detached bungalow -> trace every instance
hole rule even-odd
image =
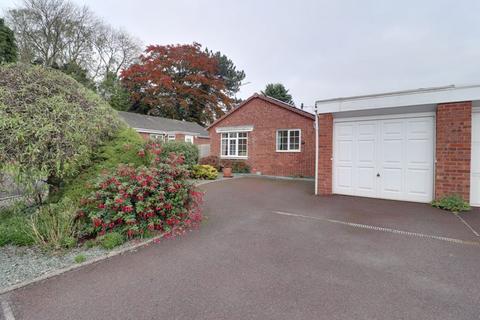
[[[193,143],[197,145],[201,145],[210,144],[210,139],[208,133],[205,128],[196,123],[165,118],[126,112],[117,112],[127,124],[141,134],[146,139],[159,139],[163,141],[183,141]]]
[[[316,184],[316,193],[324,195],[339,194],[421,202],[427,202],[445,195],[458,194],[475,206],[480,206],[480,84],[470,86],[450,86],[323,100],[315,102],[318,113],[318,150]]]
[[[255,94],[219,119],[207,128],[211,139],[211,155],[215,155],[223,159],[244,160],[250,166],[252,173],[280,176],[291,176],[314,177],[315,151],[315,116],[312,114],[275,99],[261,95]]]

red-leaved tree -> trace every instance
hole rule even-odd
[[[121,76],[123,83],[130,92],[134,111],[181,120],[193,121],[202,124],[207,124],[224,114],[224,112],[230,109],[232,102],[226,93],[225,79],[218,75],[218,62],[214,57],[201,50],[201,45],[197,43],[190,45],[169,45],[165,46],[153,45],[147,47],[139,62],[122,71]]]

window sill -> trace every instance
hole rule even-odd
[[[248,159],[248,156],[220,156],[221,159]]]
[[[277,153],[299,153],[302,151],[300,150],[276,150]]]

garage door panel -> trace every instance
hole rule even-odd
[[[429,170],[421,169],[407,169],[407,183],[406,188],[408,193],[414,195],[419,196],[423,196],[427,197],[429,193],[432,185],[428,183],[431,178]]]
[[[433,194],[434,117],[423,117],[421,118],[406,118],[366,121],[357,121],[341,123],[335,123],[334,160],[334,192],[346,194],[390,199],[427,202],[432,201]],[[347,163],[348,158],[348,174],[344,168]],[[348,144],[344,143],[348,137]],[[342,137],[337,133],[342,132]]]
[[[357,161],[361,164],[368,164],[375,165],[375,154],[376,152],[375,143],[374,139],[369,141],[364,140],[362,141],[358,141],[358,152]]]
[[[370,167],[358,167],[357,170],[357,188],[363,192],[367,192],[373,194],[375,194],[375,169]]]
[[[407,150],[409,151],[406,155],[408,165],[421,165],[430,166],[431,162],[432,154],[433,150],[432,145],[432,139],[423,139],[421,140],[407,140]]]
[[[391,193],[393,192],[398,193],[402,192],[402,179],[403,175],[402,170],[401,168],[383,168],[383,172],[382,187],[382,192],[387,192]]]
[[[383,140],[382,149],[382,162],[385,164],[391,164],[395,163],[400,165],[402,161],[403,141],[401,140]]]
[[[352,168],[350,167],[338,167],[337,169],[336,167],[337,177],[337,187],[344,189],[353,189],[352,178]]]
[[[346,163],[352,163],[353,159],[353,149],[354,144],[353,141],[339,141],[338,144],[337,152],[336,156],[339,162]]]
[[[431,118],[422,118],[420,119],[409,119],[407,122],[407,127],[408,137],[409,139],[418,138],[428,138],[432,133],[432,123]]]

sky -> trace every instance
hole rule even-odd
[[[111,25],[124,29],[141,40],[143,44],[170,44],[198,42],[212,50],[220,51],[232,59],[238,68],[246,72],[245,82],[237,96],[245,98],[264,89],[267,83],[283,83],[290,91],[297,105],[312,106],[316,100],[357,95],[454,84],[458,85],[480,83],[480,1],[476,0],[429,0],[403,1],[385,0],[372,1],[366,0],[288,0],[169,0],[72,0],[81,5],[86,5]],[[11,7],[22,0],[0,0],[0,9]]]

